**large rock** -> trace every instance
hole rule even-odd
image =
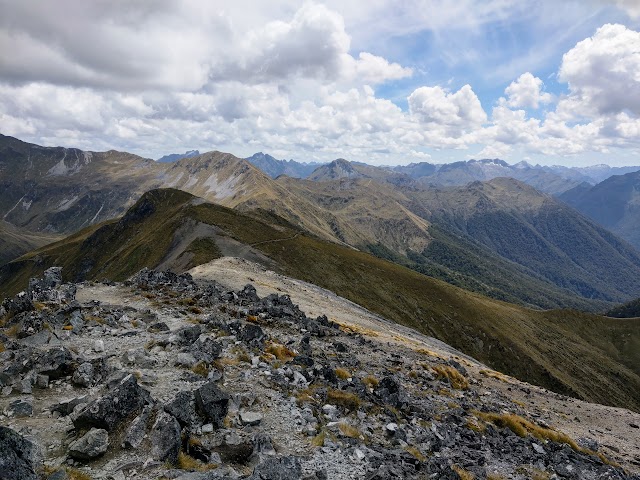
[[[135,418],[127,430],[123,442],[123,448],[138,448],[143,441],[147,430],[147,425],[152,409],[149,405],[143,409],[142,413]]]
[[[374,393],[385,403],[399,409],[407,407],[409,404],[409,399],[404,389],[398,380],[391,376],[388,376],[383,378],[375,388]]]
[[[301,478],[302,474],[301,466],[297,457],[281,457],[279,458],[269,458],[255,467],[253,474],[249,478],[249,480],[297,480]]]
[[[49,349],[38,357],[33,368],[38,374],[47,375],[49,378],[54,380],[71,374],[75,366],[75,356],[71,351],[64,347],[60,346]]]
[[[11,318],[21,313],[31,311],[35,309],[35,308],[29,296],[25,292],[21,292],[12,298],[8,298],[3,301],[1,307],[2,317]]]
[[[177,393],[175,397],[168,403],[164,406],[164,410],[175,417],[182,427],[190,428],[192,430],[202,425],[202,419],[196,411],[195,398],[193,391],[182,391]]]
[[[156,460],[162,462],[168,461],[173,464],[176,463],[181,445],[181,431],[180,426],[175,417],[165,412],[160,412],[157,417],[150,434],[151,448],[151,456]]]
[[[148,392],[138,385],[135,377],[130,374],[120,381],[119,385],[113,390],[102,397],[92,402],[79,412],[72,421],[76,429],[92,428],[90,427],[102,428],[110,432],[124,421],[139,413],[146,404],[152,402]]]
[[[230,396],[227,393],[220,390],[214,382],[211,381],[198,388],[195,392],[196,409],[216,427],[220,428],[223,424],[224,419],[227,415]]]
[[[75,459],[83,461],[87,461],[102,456],[108,450],[109,440],[108,432],[103,429],[92,428],[83,436],[69,445],[69,455]]]
[[[76,289],[75,285],[62,285],[62,267],[51,267],[45,271],[41,279],[35,278],[30,278],[27,294],[32,301],[37,302],[46,302],[69,303],[75,300]]]
[[[40,449],[37,445],[23,437],[13,430],[6,427],[0,426],[0,478],[3,480],[38,480],[39,476],[37,472],[42,465],[43,457]]]

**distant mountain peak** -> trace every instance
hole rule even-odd
[[[194,157],[200,155],[200,152],[197,150],[189,150],[182,154],[172,154],[166,155],[156,160],[161,163],[169,163],[177,161],[184,158],[189,158]]]

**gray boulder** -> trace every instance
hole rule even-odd
[[[151,456],[156,460],[162,462],[168,461],[173,464],[176,463],[181,444],[181,430],[178,421],[171,415],[165,412],[160,412],[157,417],[150,434],[151,448]]]
[[[225,392],[219,389],[214,382],[210,381],[195,391],[195,395],[196,407],[199,412],[216,427],[219,428],[223,426],[223,422],[228,412],[228,407],[230,396]]]
[[[39,447],[10,428],[0,426],[0,478],[3,480],[36,480],[39,478],[38,471],[42,465],[43,459],[41,451]]]
[[[72,419],[75,429],[82,429],[94,427],[111,431],[123,422],[128,419],[139,413],[146,404],[151,403],[151,398],[148,392],[138,385],[135,377],[130,374],[120,381],[117,387],[102,397],[90,403],[84,408]]]
[[[72,458],[83,461],[88,461],[101,456],[108,450],[109,440],[108,432],[103,429],[92,428],[83,436],[69,445],[69,454]]]
[[[72,382],[76,385],[83,387],[89,387],[93,384],[94,372],[92,363],[88,362],[84,362],[77,368],[72,377]]]

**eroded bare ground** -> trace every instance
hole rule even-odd
[[[226,257],[194,268],[190,272],[194,279],[202,281],[214,280],[232,289],[240,289],[249,282],[255,286],[261,297],[272,293],[287,294],[309,317],[327,313],[330,319],[343,325],[352,327],[375,342],[390,342],[418,350],[424,348],[443,358],[453,358],[464,362],[465,367],[484,383],[486,396],[496,393],[510,397],[514,404],[522,406],[529,415],[575,438],[595,438],[607,454],[633,471],[640,472],[640,414],[624,409],[594,404],[556,394],[545,389],[522,382],[512,377],[493,371],[476,360],[431,337],[424,336],[413,330],[390,322],[329,291],[303,281],[280,275],[261,266],[243,259]]]
[[[245,478],[251,480],[294,479],[495,479],[638,479],[640,468],[640,414],[569,399],[499,374],[437,340],[391,323],[334,294],[304,282],[280,276],[244,259],[224,258],[193,269],[190,277],[144,271],[128,284],[77,284],[76,303],[67,295],[73,289],[64,285],[34,293],[34,305],[6,305],[17,312],[0,331],[1,424],[40,444],[49,472],[72,467],[94,479],[183,479]],[[89,430],[109,437],[89,446],[90,459],[77,443]],[[117,401],[119,408],[105,416],[101,409]],[[21,478],[7,475],[0,457],[0,478]]]

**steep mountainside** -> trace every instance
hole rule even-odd
[[[534,271],[561,287],[568,288],[584,297],[612,301],[623,298],[632,298],[640,286],[640,256],[632,247],[552,197],[541,194],[529,186],[512,179],[496,179],[489,182],[478,182],[459,189],[428,190],[415,195],[419,202],[412,210],[438,224],[444,224],[458,232],[471,238],[503,257]]]
[[[162,185],[160,178],[163,167],[152,160],[141,158],[131,154],[113,151],[105,152],[87,152],[76,149],[42,147],[20,141],[11,137],[0,136],[0,215],[7,222],[15,226],[32,231],[55,233],[69,233],[88,225],[121,215],[145,191]]]
[[[640,249],[640,171],[621,175],[613,176],[602,182],[588,189],[582,186],[567,192],[559,198],[598,223],[609,229]]]
[[[145,266],[153,268],[163,266],[184,269],[222,255],[241,256],[265,264],[270,268],[328,289],[385,317],[445,341],[454,347],[500,370],[559,392],[599,402],[640,410],[637,392],[640,386],[640,325],[637,320],[616,320],[570,311],[539,312],[496,301],[466,291],[364,253],[310,237],[274,216],[267,216],[262,220],[202,200],[176,190],[156,190],[146,194],[121,219],[87,229],[62,241],[31,253],[0,268],[0,284],[4,293],[15,293],[26,286],[29,277],[36,276],[52,265],[62,265],[65,278],[71,280],[91,278],[121,280]]]
[[[286,175],[293,178],[306,178],[321,164],[317,163],[303,163],[292,160],[279,160],[268,154],[259,152],[245,159],[274,179],[281,175]]]
[[[0,221],[0,265],[1,265],[30,251],[60,239],[62,237],[52,234],[35,233],[20,229],[4,221]]]

